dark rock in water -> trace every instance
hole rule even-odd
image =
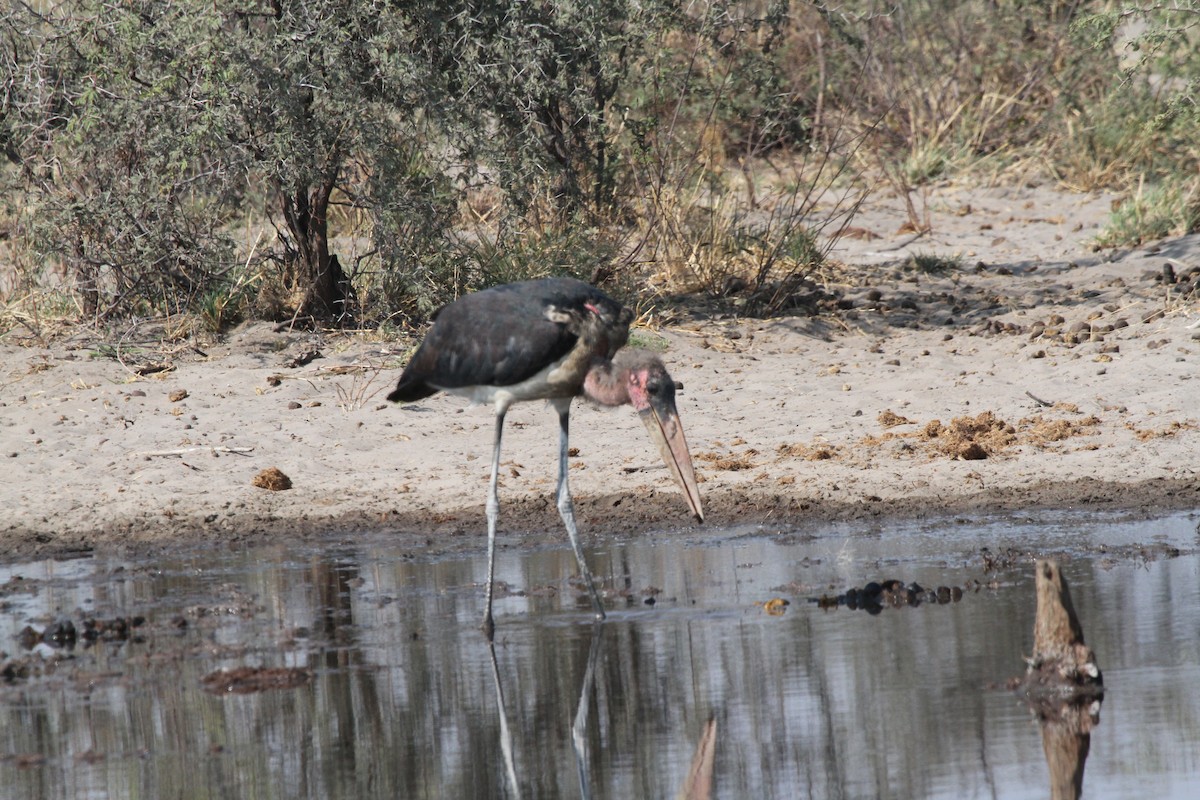
[[[0,664],[0,679],[8,683],[12,683],[22,679],[28,678],[30,672],[28,662],[13,660]]]
[[[41,640],[41,634],[27,624],[19,633],[17,638],[22,648],[29,650],[36,646]]]

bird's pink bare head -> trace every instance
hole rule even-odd
[[[690,508],[697,520],[704,520],[692,461],[675,403],[676,385],[659,358],[647,351],[635,349],[620,350],[613,361],[613,372],[616,378],[617,388],[625,397],[618,402],[629,402],[638,413],[651,436],[655,441],[668,468],[683,492]]]
[[[624,350],[618,355],[645,353],[645,359],[638,358],[636,363],[630,364],[627,368],[618,361],[617,365],[623,378],[630,404],[640,413],[650,408],[654,399],[674,405],[675,383],[661,362],[644,351]]]

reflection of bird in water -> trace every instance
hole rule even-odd
[[[602,651],[605,626],[598,622],[592,626],[590,646],[571,731],[572,746],[575,752],[581,798],[587,800],[591,798],[590,784],[588,727],[597,671]],[[717,722],[711,717],[704,726],[686,776],[676,796],[676,800],[710,800],[716,749]],[[500,748],[505,767],[508,792],[515,797],[521,797],[520,785],[516,771],[512,740],[494,643],[489,639],[488,645],[500,724]],[[602,732],[595,741],[603,741],[609,738]],[[612,719],[607,715],[601,715],[601,719]]]
[[[587,765],[587,730],[590,707],[604,629],[601,625],[594,625],[588,659],[572,729],[572,742],[576,754],[581,794],[584,799],[591,798]],[[712,789],[712,778],[715,755],[717,724],[715,719],[710,719],[705,725],[698,743],[686,777],[676,796],[677,800],[710,800]]]
[[[497,658],[494,643],[489,637],[488,645],[500,726],[500,741],[501,751],[505,766],[506,776],[510,789],[514,797],[520,797],[519,784],[516,773],[512,737],[508,722],[508,718]]]
[[[571,399],[581,395],[603,406],[632,405],[650,432],[697,521],[703,518],[692,462],[675,405],[675,385],[659,358],[644,350],[624,349],[633,313],[596,288],[574,279],[550,278],[498,286],[463,297],[435,313],[434,324],[405,368],[389,400],[410,403],[443,391],[494,404],[496,414],[491,478],[486,506],[488,525],[488,575],[484,629],[490,637],[494,629],[492,613],[495,537],[499,508],[497,487],[503,420],[513,402],[547,399],[558,412],[560,428],[558,508],[598,619],[604,619],[603,608],[579,545],[573,505],[568,486],[568,422]]]
[[[676,800],[709,800],[711,795],[717,731],[716,719],[711,717],[705,725],[698,743],[685,781],[676,796]]]

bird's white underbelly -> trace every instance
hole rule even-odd
[[[524,381],[516,384],[501,386],[480,385],[454,388],[437,387],[449,393],[469,399],[472,403],[493,404],[498,408],[506,408],[514,403],[543,399],[570,397],[578,393],[578,382],[559,369],[568,356],[564,356]]]

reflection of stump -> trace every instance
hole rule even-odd
[[[1028,661],[1028,670],[1018,688],[1038,717],[1042,730],[1044,751],[1051,777],[1051,797],[1055,800],[1075,799],[1081,795],[1085,763],[1090,747],[1090,732],[1099,721],[1099,711],[1103,692],[1102,677],[1093,653],[1085,644],[1082,629],[1075,612],[1066,582],[1054,560],[1037,561],[1036,575],[1037,611],[1034,632],[1035,639],[1033,656]]]
[[[1051,800],[1075,800],[1081,796],[1085,765],[1090,747],[1090,731],[1099,721],[1100,698],[1096,697],[1077,697],[1067,700],[1052,701],[1045,697],[1033,704],[1041,725],[1044,751],[1051,778]]]

